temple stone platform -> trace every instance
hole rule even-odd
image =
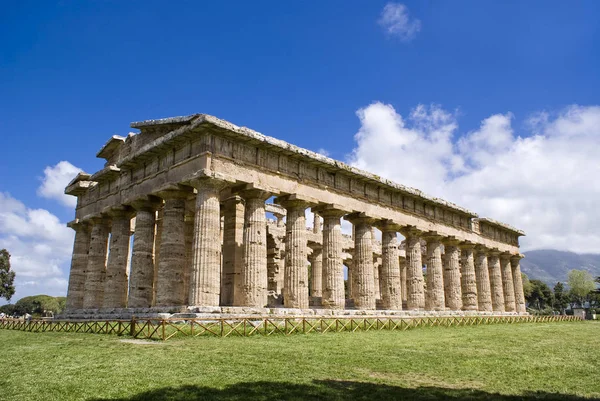
[[[137,318],[142,319],[185,319],[204,318],[208,319],[223,318],[259,318],[270,317],[274,318],[305,317],[355,317],[359,318],[368,317],[396,317],[400,318],[423,317],[457,317],[498,316],[527,316],[529,313],[505,312],[455,311],[377,310],[348,309],[338,310],[312,308],[306,309],[282,308],[219,307],[189,306],[191,307],[163,307],[139,308],[89,309],[72,310],[57,316],[56,320],[116,320]]]

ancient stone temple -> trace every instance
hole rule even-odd
[[[93,174],[79,173],[64,192],[77,197],[76,219],[67,224],[76,231],[67,297],[67,316],[119,313],[236,313],[252,311],[263,313],[364,313],[413,314],[424,313],[471,314],[525,314],[518,239],[524,232],[463,208],[307,150],[208,115],[199,114],[130,124],[141,133],[111,137],[96,155],[106,160],[104,168]],[[352,235],[342,234],[342,218],[352,224]],[[307,221],[307,209],[314,213],[313,221]]]

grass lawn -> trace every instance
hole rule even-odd
[[[146,342],[108,335],[49,333],[28,333],[0,329],[0,400],[195,400],[403,400],[469,399],[474,400],[565,400],[600,399],[600,322],[563,322],[448,328],[438,327],[396,332],[341,333],[242,338],[191,338],[160,342]]]

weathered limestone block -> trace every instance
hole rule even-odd
[[[513,255],[510,260],[511,264],[514,286],[516,308],[516,312],[521,313],[525,313],[526,309],[524,293],[523,288],[522,278],[520,266],[520,259],[524,256],[520,255]]]
[[[110,242],[110,249],[107,264],[103,303],[103,308],[125,308],[127,304],[128,284],[128,263],[130,243],[130,235],[131,219],[133,212],[129,207],[112,208],[108,213],[111,217],[112,223]]]
[[[497,251],[490,251],[488,254],[488,265],[490,280],[490,284],[492,299],[492,307],[494,312],[505,312],[503,287],[502,280],[500,263],[499,254]]]
[[[283,227],[276,226],[274,230],[271,225],[267,225],[267,275],[268,307],[281,307],[283,304],[283,291],[285,256],[285,244],[283,241],[283,236],[278,235],[275,231]],[[236,286],[236,300],[241,290],[238,291]]]
[[[190,182],[197,190],[194,224],[194,233],[192,263],[192,270],[190,282],[189,304],[196,306],[219,306],[220,290],[221,244],[220,239],[220,209],[219,192],[225,185],[222,181],[210,178],[203,178]]]
[[[381,293],[382,307],[385,309],[402,310],[402,292],[399,252],[398,252],[397,227],[388,227],[388,225],[381,226],[382,234],[382,266],[380,279],[381,285]]]
[[[462,261],[461,265],[462,269],[461,277],[462,295],[463,306],[462,309],[467,311],[472,310],[478,310],[477,287],[477,283],[475,271],[474,252],[474,244],[468,243],[461,243],[460,246],[462,250]]]
[[[443,278],[442,249],[441,237],[434,234],[429,234],[423,238],[425,238],[427,242],[427,287],[426,310],[445,310],[444,282]]]
[[[424,284],[420,232],[413,229],[403,229],[401,232],[406,239],[406,261],[407,305],[407,310],[423,310],[425,307],[425,301]]]
[[[102,307],[103,303],[104,289],[104,284],[106,269],[106,260],[108,243],[108,239],[110,232],[110,223],[109,219],[102,217],[95,217],[90,220],[92,225],[91,232],[90,246],[88,254],[88,259],[84,289],[83,308],[89,309]]]
[[[475,270],[477,282],[478,304],[478,311],[490,312],[493,310],[492,305],[490,282],[488,264],[487,248],[478,246],[475,248],[476,252]]]
[[[163,209],[162,227],[159,251],[157,286],[155,290],[155,306],[174,306],[187,304],[188,295],[185,291],[186,249],[185,244],[185,203],[191,191],[187,190],[169,190],[158,193],[165,201]]]
[[[241,304],[239,297],[241,293],[241,273],[243,262],[243,243],[244,221],[244,206],[243,199],[238,196],[234,196],[225,200],[224,205],[223,260],[221,291],[221,305],[227,305]],[[235,300],[237,295],[238,299],[236,304]]]
[[[371,225],[374,220],[368,217],[360,215],[350,215],[345,218],[354,224],[355,242],[355,247],[354,249],[352,283],[354,304],[357,309],[374,310],[376,306],[374,275],[372,237]]]
[[[309,258],[311,266],[311,296],[316,297],[322,297],[322,275],[323,265],[322,256],[323,256],[321,244],[312,243],[308,245],[312,248],[312,253]]]
[[[67,310],[82,309],[83,305],[84,292],[88,259],[88,253],[90,248],[91,228],[88,222],[75,220],[67,225],[75,231],[75,236],[73,250],[69,279],[66,306]]]
[[[241,277],[242,306],[255,307],[265,307],[267,304],[267,289],[268,285],[267,272],[267,250],[265,200],[270,197],[270,193],[259,189],[248,189],[240,192],[240,196],[245,199],[245,210],[243,267]]]
[[[319,208],[319,215],[323,217],[324,221],[323,228],[323,259],[322,292],[322,306],[326,309],[344,309],[345,305],[345,297],[342,252],[342,238],[340,218],[347,213],[340,208],[330,205],[324,205]]]
[[[500,261],[504,298],[504,304],[506,312],[512,312],[516,311],[515,296],[514,287],[510,257],[510,253],[502,253],[500,256]]]
[[[458,246],[459,241],[452,239],[444,239],[444,247],[445,251],[443,260],[444,268],[444,285],[445,301],[446,307],[454,311],[462,310],[462,296],[460,270],[460,250]]]
[[[278,198],[277,202],[287,209],[286,226],[286,248],[284,278],[284,286],[285,290],[284,299],[284,306],[288,308],[297,308],[306,309],[309,305],[308,294],[307,243],[307,232],[305,212],[307,207],[311,206],[311,202],[305,199],[301,199],[294,195]]]
[[[136,210],[136,223],[134,235],[129,285],[128,308],[147,308],[151,306],[153,301],[154,261],[154,242],[156,214],[155,210],[160,204],[158,200],[152,199],[133,201],[132,205]]]

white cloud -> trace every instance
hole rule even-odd
[[[58,219],[55,215],[44,209],[30,209],[9,194],[0,192],[0,249],[6,248],[11,255],[11,269],[16,272],[16,293],[11,301],[15,301],[24,296],[44,293],[50,295],[65,295],[67,287],[67,273],[72,251],[74,232]]]
[[[385,30],[387,34],[394,36],[403,41],[411,41],[421,29],[421,21],[417,19],[411,19],[407,7],[403,4],[390,2],[385,5],[378,22]]]
[[[42,182],[37,192],[39,196],[50,199],[56,200],[66,206],[73,208],[76,206],[76,198],[72,196],[64,194],[65,187],[82,170],[67,161],[61,161],[54,166],[49,166],[45,168]]]
[[[521,136],[516,136],[512,124],[515,117],[510,113],[492,115],[483,121],[478,129],[458,137],[457,117],[436,106],[415,108],[406,121],[390,104],[374,103],[356,112],[362,125],[355,137],[356,145],[348,161],[358,167],[457,203],[485,216],[500,220],[525,230],[528,236],[522,239],[523,250],[549,248],[582,252],[600,252],[600,235],[596,229],[600,224],[600,210],[597,205],[600,194],[598,151],[600,147],[600,107],[572,106],[555,115],[540,113],[529,119],[526,132]]]
[[[330,155],[330,152],[323,148],[319,148],[319,151],[318,149],[317,153],[327,157]]]

